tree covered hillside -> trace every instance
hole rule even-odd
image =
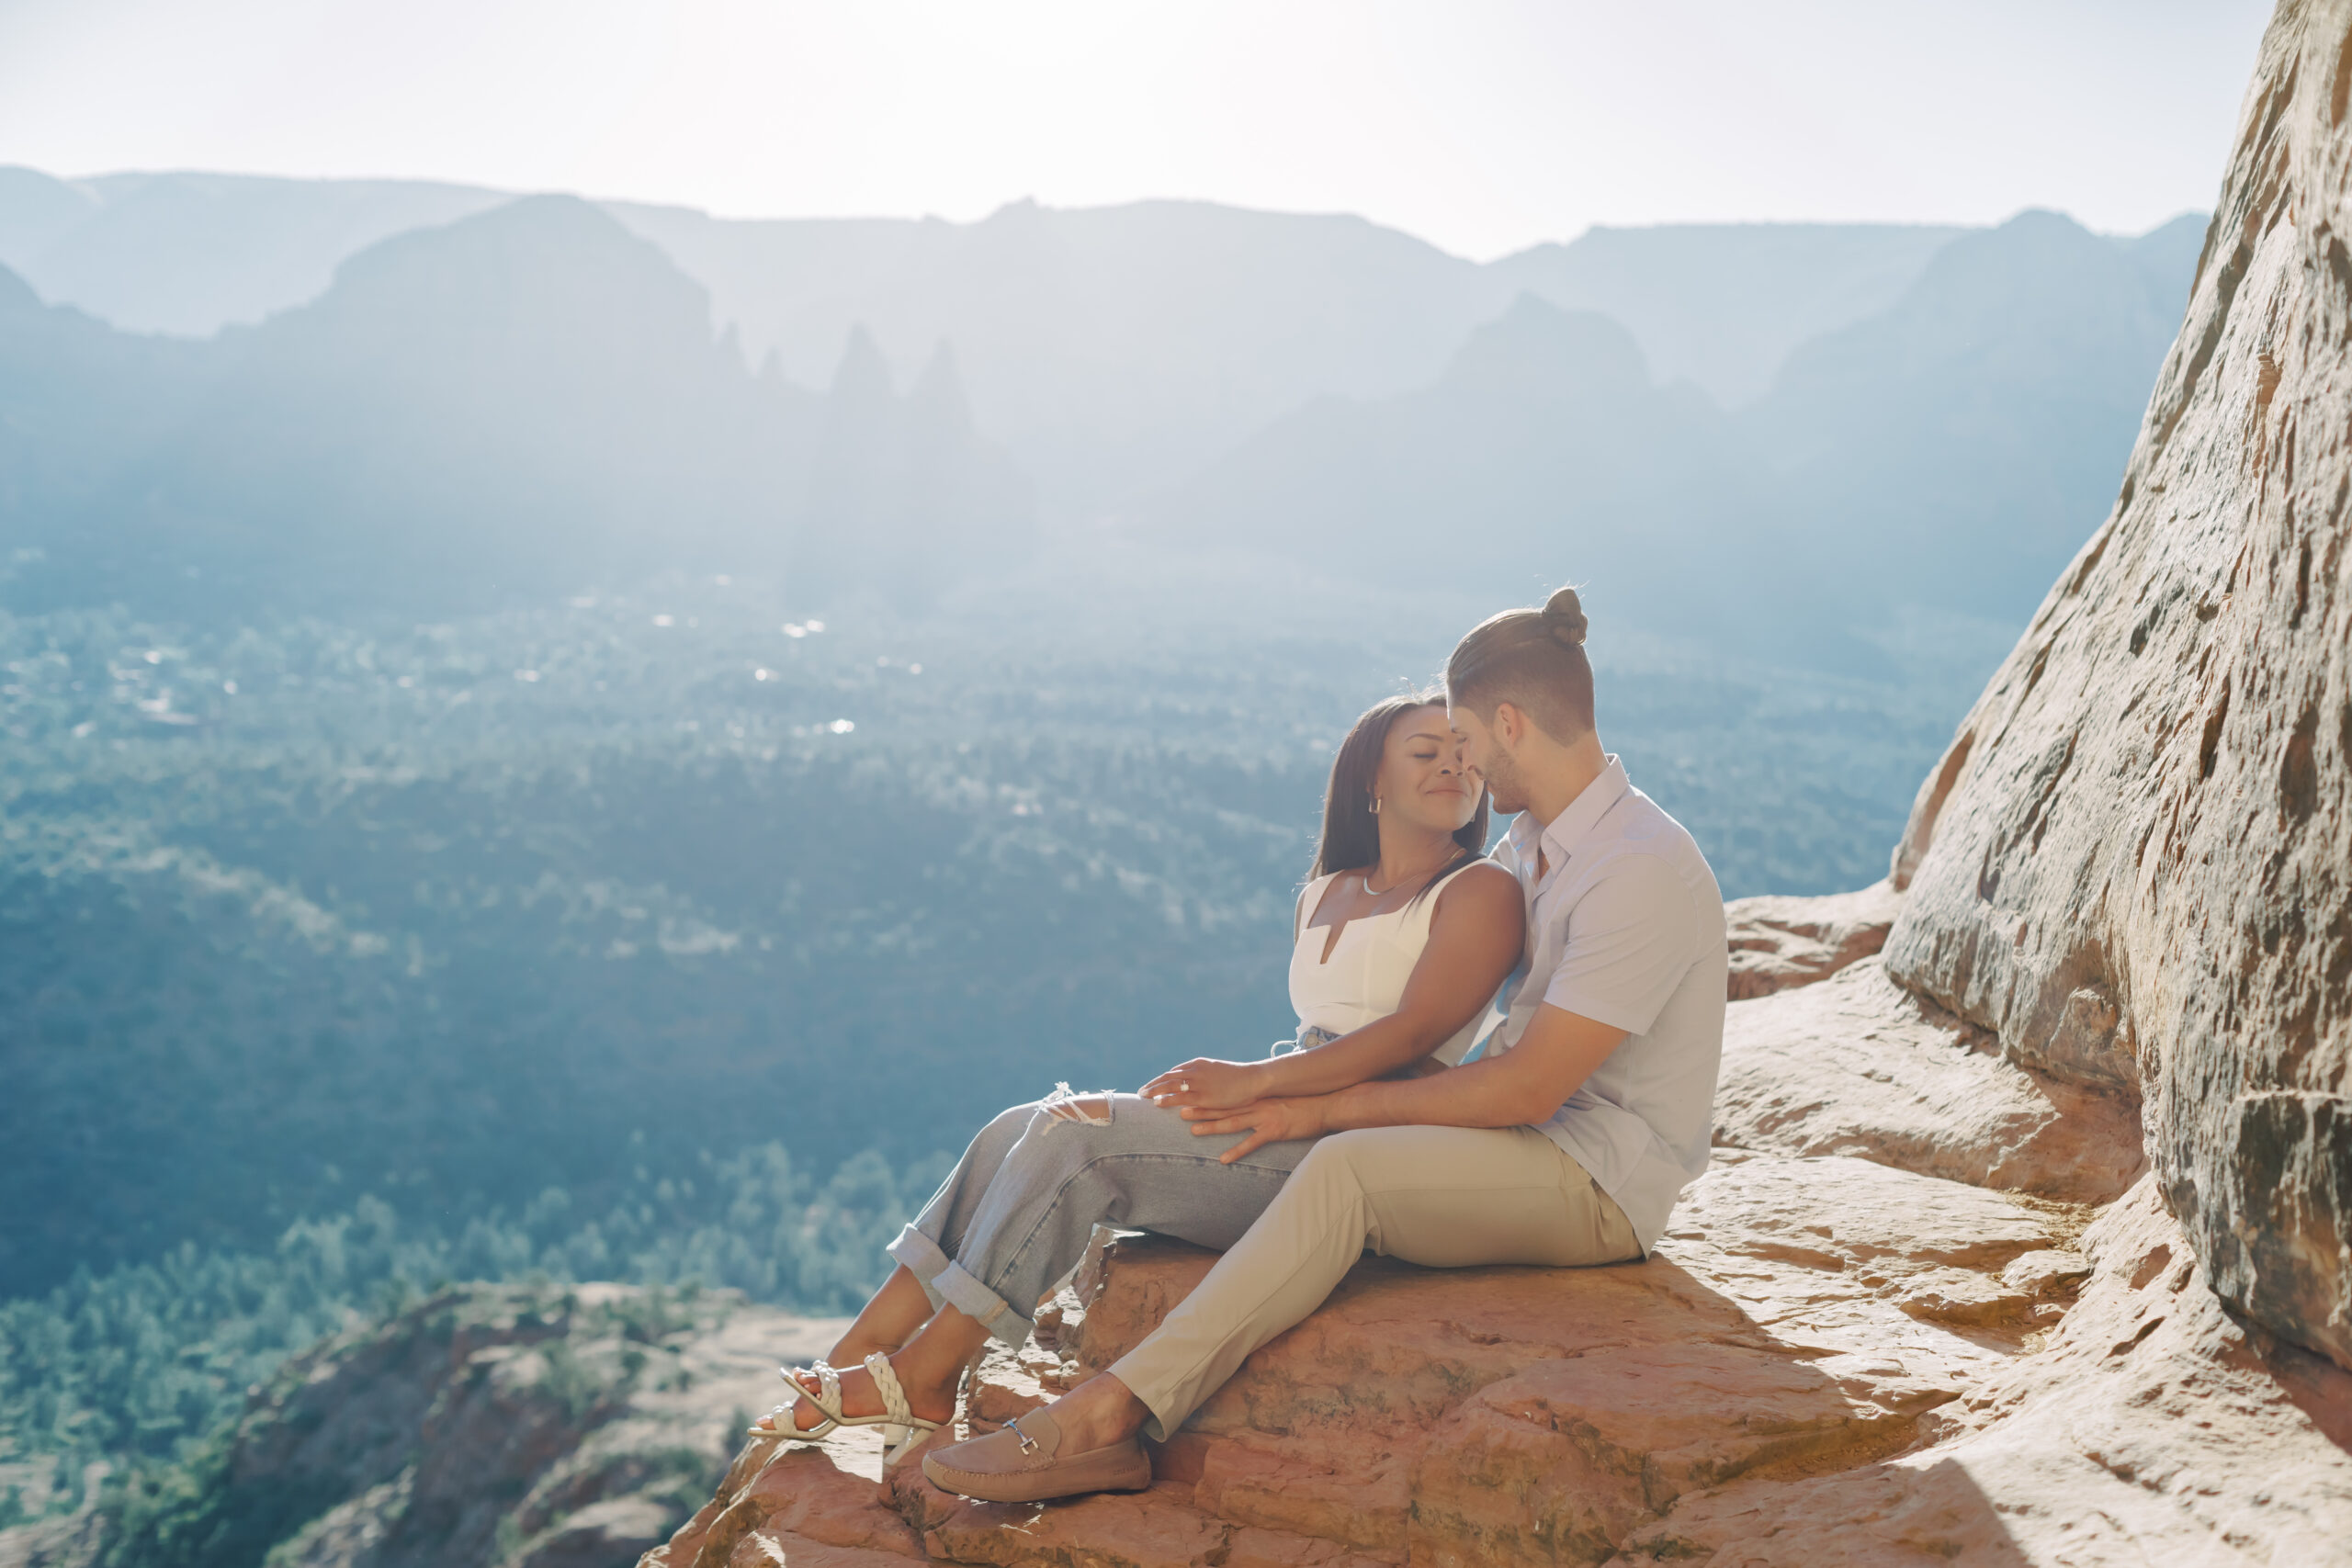
[[[769,590],[702,579],[456,623],[291,622],[204,628],[76,611],[1,621],[0,933],[0,1132],[17,1156],[0,1168],[0,1292],[41,1290],[81,1264],[151,1257],[183,1241],[260,1247],[292,1219],[379,1194],[404,1213],[454,1224],[560,1185],[593,1209],[610,1202],[623,1148],[658,1178],[775,1140],[819,1171],[871,1146],[896,1163],[958,1146],[985,1113],[1055,1082],[1127,1085],[1183,1055],[1260,1051],[1292,1026],[1282,986],[1292,895],[1306,866],[1331,748],[1353,715],[1410,671],[1433,670],[1468,609],[1340,604],[1271,622],[1137,622],[1113,608],[1033,621],[1021,604],[907,623],[876,609],[850,623],[790,622]],[[1604,714],[1637,779],[1695,828],[1731,893],[1846,887],[1880,875],[1913,780],[1944,741],[1951,718],[1891,690],[1708,667],[1630,664],[1605,682]]]

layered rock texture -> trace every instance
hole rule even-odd
[[[253,1395],[239,1424],[176,1473],[132,1475],[130,1495],[94,1506],[73,1517],[0,1531],[0,1568],[87,1568],[102,1563],[187,1568],[619,1568],[670,1534],[720,1475],[750,1412],[773,1404],[774,1358],[820,1352],[842,1325],[750,1305],[735,1296],[593,1284],[568,1289],[478,1285],[449,1289],[395,1316],[329,1339],[288,1362]]]
[[[2352,6],[2335,0],[2286,0],[2269,28],[2184,327],[2160,377],[2114,513],[2060,580],[1920,794],[1894,866],[1908,901],[1884,948],[1888,976],[1995,1036],[2001,1058],[2069,1083],[2140,1099],[2157,1182],[2222,1298],[2281,1337],[2352,1367],[2352,216],[2343,204],[2352,186]]]
[[[2003,1059],[1994,1036],[1894,984],[1874,957],[1818,984],[1731,1007],[1715,1110],[1717,1144],[1792,1155],[1844,1155],[1876,1159],[1929,1175],[2079,1202],[2102,1202],[2120,1196],[2146,1168],[2136,1107],[2124,1096],[2073,1084]]]
[[[1854,893],[1823,897],[1755,897],[1729,902],[1725,908],[1730,965],[1728,994],[1730,1000],[1748,999],[1815,982],[1882,951],[1903,900],[1889,880]]]
[[[672,1526],[682,1499],[697,1492],[731,1446],[737,1411],[754,1406],[773,1375],[765,1352],[797,1325],[782,1314],[730,1302],[685,1302],[672,1293],[590,1284],[564,1292],[476,1286],[432,1300],[385,1325],[324,1345],[294,1360],[255,1398],[231,1441],[217,1515],[268,1549],[275,1568],[429,1568],[462,1562],[526,1568],[593,1568],[627,1560]]]
[[[2052,591],[1922,792],[1885,885],[1834,900],[1750,899],[1729,909],[1735,959],[1713,1169],[1689,1190],[1653,1259],[1607,1269],[1423,1271],[1367,1258],[1320,1312],[1264,1348],[1157,1456],[1149,1493],[1018,1508],[969,1504],[855,1444],[746,1446],[714,1497],[645,1568],[874,1567],[917,1559],[1012,1565],[1717,1564],[2334,1563],[2352,1562],[2352,0],[2286,1],[2270,28],[2185,329],[2165,368],[2114,513]],[[1043,1314],[1033,1343],[990,1362],[965,1413],[973,1427],[1001,1422],[1116,1358],[1199,1280],[1212,1257],[1160,1239],[1111,1241]]]
[[[879,1568],[922,1559],[1015,1568],[1371,1568],[1374,1564],[1762,1564],[2337,1562],[2352,1536],[2352,1376],[2249,1330],[2227,1314],[2147,1178],[2101,1213],[1842,1156],[1788,1157],[1726,1149],[1686,1199],[1657,1257],[1641,1265],[1582,1270],[1498,1269],[1438,1273],[1367,1258],[1318,1314],[1261,1350],[1157,1456],[1151,1491],[1026,1507],[979,1505],[937,1491],[912,1462],[885,1475],[872,1439],[848,1436],[814,1448],[753,1439],[707,1505],[644,1568]],[[973,1429],[997,1425],[1116,1359],[1193,1286],[1214,1256],[1163,1239],[1119,1240],[1046,1311],[1030,1346],[989,1363],[966,1413]]]

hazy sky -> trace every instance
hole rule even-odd
[[[1997,220],[2028,205],[2056,207],[2106,231],[2137,231],[2212,200],[2269,4],[2262,0],[0,0],[0,159],[68,175],[166,166],[314,175],[390,175],[673,201],[735,215],[936,214],[970,220],[1022,196],[1068,207],[1166,195],[1285,209],[1357,211],[1480,258],[1604,223],[1772,219]]]

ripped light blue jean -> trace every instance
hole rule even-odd
[[[922,1281],[934,1307],[950,1303],[984,1325],[994,1337],[1016,1347],[1026,1339],[1039,1301],[1080,1261],[1096,1223],[1166,1235],[1221,1250],[1231,1247],[1261,1214],[1313,1145],[1312,1139],[1266,1145],[1231,1166],[1217,1159],[1243,1135],[1197,1136],[1178,1113],[1131,1094],[1110,1095],[1109,1125],[1061,1120],[1033,1102],[1009,1108],[981,1130],[937,1192],[888,1249]]]

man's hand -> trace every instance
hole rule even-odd
[[[1516,1045],[1471,1063],[1415,1078],[1369,1080],[1315,1099],[1317,1134],[1372,1127],[1426,1125],[1487,1128],[1540,1124],[1553,1115],[1626,1037],[1626,1031],[1546,1003],[1540,1006]]]
[[[1139,1092],[1142,1097],[1170,1108],[1227,1109],[1250,1104],[1262,1097],[1267,1087],[1262,1063],[1238,1063],[1197,1057],[1167,1071],[1145,1085]]]
[[[1206,1110],[1186,1109],[1182,1113],[1200,1136],[1248,1133],[1243,1141],[1219,1156],[1220,1163],[1229,1165],[1270,1143],[1313,1138],[1325,1132],[1326,1096],[1262,1099],[1237,1108]]]

